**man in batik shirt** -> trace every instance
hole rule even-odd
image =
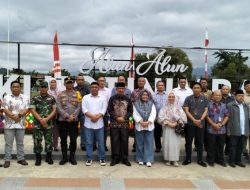
[[[111,125],[110,129],[111,147],[111,153],[112,161],[109,165],[113,166],[117,164],[121,161],[124,164],[128,166],[132,166],[128,160],[128,150],[129,128],[129,118],[133,113],[133,106],[131,101],[125,94],[124,96],[125,88],[125,83],[117,83],[116,86],[117,94],[111,97],[109,101],[108,107],[108,111],[110,115],[110,119]]]
[[[213,94],[213,101],[210,102],[208,108],[208,114],[207,119],[208,123],[207,132],[208,145],[207,150],[207,159],[208,165],[213,166],[215,162],[220,165],[224,167],[226,167],[226,163],[225,163],[223,154],[226,137],[226,122],[227,124],[229,118],[229,114],[225,104],[221,102],[222,96],[222,94],[220,90],[216,90]]]
[[[18,81],[13,81],[11,84],[11,91],[12,93],[5,96],[1,107],[5,114],[5,127],[4,131],[5,145],[5,155],[4,160],[5,158],[4,168],[8,168],[10,165],[11,156],[12,152],[14,137],[16,141],[17,151],[17,163],[25,166],[28,165],[28,164],[24,158],[24,140],[25,128],[24,123],[25,119],[25,115],[29,107],[29,100],[27,96],[22,94],[21,93],[21,83]]]

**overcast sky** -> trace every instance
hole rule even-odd
[[[55,31],[58,31],[59,39],[59,43],[82,43],[126,45],[131,45],[131,35],[133,32],[135,45],[163,46],[192,47],[204,47],[205,29],[207,26],[210,44],[209,42],[209,47],[220,48],[250,48],[250,18],[249,14],[250,0],[240,0],[236,1],[228,0],[158,0],[84,0],[44,0],[40,1],[36,0],[9,0],[9,10],[8,7],[8,0],[2,0],[0,3],[0,41],[8,41],[8,15],[10,26],[10,41],[48,42],[52,44]],[[53,63],[53,51],[52,46],[47,46],[21,45],[21,67],[26,70],[50,71]],[[71,71],[78,71],[81,64],[91,59],[90,52],[92,48],[88,47],[82,48],[64,46],[60,48],[60,59],[62,67]],[[198,50],[190,50],[186,52],[192,62],[194,67],[203,67],[204,63],[204,51]],[[117,59],[130,59],[130,49],[119,49],[113,48],[111,51],[113,57]],[[8,49],[6,44],[0,44],[0,67],[6,67],[7,63],[7,55]],[[17,67],[17,49],[16,45],[10,45],[10,64],[8,68]],[[209,65],[214,64],[216,60],[211,57],[213,52],[209,52]],[[154,50],[144,49],[136,49],[136,52],[151,52]],[[243,56],[249,56],[249,53],[244,53]]]

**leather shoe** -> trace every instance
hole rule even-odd
[[[50,165],[52,165],[54,163],[52,157],[52,153],[51,152],[47,152],[45,161]]]
[[[18,162],[16,163],[23,165],[23,166],[27,166],[28,165],[27,161],[23,159],[23,160],[16,161]]]
[[[69,162],[73,165],[77,165],[77,162],[75,158],[75,153],[73,152],[70,153]]]
[[[235,163],[235,165],[242,167],[246,167],[246,165],[241,162],[237,162],[239,163]]]
[[[115,160],[113,159],[110,164],[110,166],[113,166],[119,163],[119,160]]]
[[[249,155],[246,151],[244,154],[243,152],[243,156],[247,158],[249,158]]]
[[[68,159],[67,158],[63,158],[59,163],[59,165],[65,165],[68,161]]]
[[[10,167],[10,161],[5,161],[3,167],[6,168]]]
[[[187,160],[183,161],[182,165],[187,165],[191,163],[191,160]]]
[[[41,154],[40,153],[36,153],[36,157],[35,166],[40,166],[41,164]]]
[[[197,163],[201,166],[203,167],[207,167],[207,164],[206,163],[202,161],[198,161]]]
[[[214,163],[212,162],[207,162],[209,166],[214,167]]]
[[[234,168],[237,166],[233,163],[228,163],[229,165],[230,166]]]
[[[223,161],[219,162],[215,162],[218,164],[224,167],[227,167],[227,164]]]
[[[156,148],[158,149],[155,149],[156,154],[157,153],[160,152],[160,149]]]
[[[127,166],[131,166],[131,164],[128,160],[124,160],[122,163]]]

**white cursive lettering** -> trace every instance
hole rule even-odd
[[[100,48],[97,48],[92,51],[91,56],[92,54],[92,60],[86,62],[81,65],[80,71],[84,74],[89,74],[91,70],[96,69],[100,69],[98,70],[102,73],[106,73],[110,71],[130,71],[134,66],[129,63],[125,64],[120,62],[116,62],[114,61],[112,55],[111,58],[106,58],[111,55],[109,54],[111,50],[107,48],[104,48],[99,56],[95,59],[94,55],[94,51]],[[135,70],[137,75],[145,75],[155,64],[155,72],[157,75],[161,75],[167,72],[173,72],[171,73],[181,72],[181,73],[185,72],[188,68],[189,67],[183,64],[169,64],[171,60],[171,56],[166,56],[164,59],[164,54],[166,51],[165,49],[161,49],[160,53],[155,57],[153,61],[149,61],[143,62],[138,65]],[[144,68],[143,67],[144,65],[148,65],[148,67]],[[164,60],[161,62],[162,58]]]

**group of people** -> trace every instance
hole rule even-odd
[[[56,78],[51,78],[50,82],[42,81],[40,85],[40,93],[29,101],[28,97],[21,93],[21,85],[19,81],[12,81],[11,86],[11,94],[5,96],[1,104],[1,108],[5,114],[5,127],[4,131],[5,147],[4,167],[8,168],[10,164],[13,142],[15,137],[17,148],[17,164],[28,165],[24,157],[24,140],[25,128],[24,123],[25,115],[29,110],[35,118],[33,133],[34,151],[36,158],[35,165],[40,166],[42,162],[43,142],[44,137],[46,157],[45,161],[49,164],[53,164],[52,151],[58,151],[58,136],[60,140],[62,158],[58,164],[63,165],[69,162],[73,165],[77,165],[75,154],[77,146],[77,138],[80,125],[81,149],[86,151],[86,166],[91,166],[93,162],[93,152],[96,148],[98,152],[98,161],[102,167],[106,165],[105,152],[109,150],[106,144],[108,131],[110,131],[111,157],[110,167],[120,163],[131,166],[128,156],[129,134],[129,123],[132,117],[134,121],[134,146],[136,154],[136,160],[139,165],[145,165],[150,168],[154,161],[154,152],[163,152],[163,157],[167,165],[178,166],[182,133],[177,131],[184,131],[186,157],[182,165],[191,164],[193,140],[197,154],[197,163],[203,167],[212,166],[216,163],[222,166],[227,166],[224,156],[224,150],[228,157],[228,164],[232,167],[246,167],[242,160],[242,154],[248,155],[247,140],[249,133],[250,103],[250,81],[244,81],[245,93],[238,89],[232,97],[229,87],[225,85],[219,90],[213,92],[207,89],[207,79],[201,79],[199,83],[195,82],[189,89],[186,78],[178,78],[178,87],[166,93],[164,81],[158,81],[156,85],[156,92],[152,94],[144,87],[146,82],[144,77],[138,78],[137,88],[131,92],[126,86],[126,78],[122,75],[118,77],[117,85],[112,90],[106,87],[106,81],[104,76],[100,76],[88,86],[84,83],[84,76],[80,74],[75,79],[69,76],[64,79],[65,91],[59,92],[56,86]],[[206,163],[203,159],[204,146],[207,152]],[[70,141],[68,146],[68,136]]]

